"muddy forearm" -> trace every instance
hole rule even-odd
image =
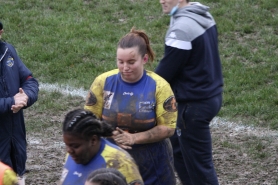
[[[153,128],[149,130],[142,132],[134,134],[134,144],[138,144],[151,143],[160,141],[166,138],[171,137],[174,133],[175,129],[174,128],[170,128],[166,126],[162,125],[158,126],[156,126]]]

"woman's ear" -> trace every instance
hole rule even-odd
[[[143,60],[144,64],[148,62],[148,54],[146,54],[143,56]]]
[[[94,136],[91,136],[90,140],[89,140],[91,145],[93,146],[97,145],[99,141],[99,137],[96,135],[92,135]]]

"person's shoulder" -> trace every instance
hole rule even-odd
[[[3,47],[7,48],[11,50],[11,49],[14,50],[14,46],[11,44],[4,41],[0,40],[1,47]]]
[[[15,46],[10,43],[7,42],[3,42],[7,48],[11,50],[15,50]]]
[[[118,152],[119,151],[120,152],[125,151],[117,145],[113,143],[106,139],[101,140],[104,142],[106,149],[110,150],[113,151],[111,150]]]
[[[117,150],[119,149],[119,147],[111,142],[105,138],[102,138],[101,141],[104,146],[104,150],[114,150],[112,151]]]
[[[185,30],[190,29],[190,27],[187,27],[192,24],[197,24],[196,20],[192,19],[191,17],[185,16],[181,16],[177,18],[176,17],[174,23],[171,27],[173,28]]]
[[[112,143],[106,139],[103,139],[104,145],[105,143],[105,149],[103,150],[108,151],[112,154],[112,153],[116,154],[117,153],[122,155],[120,156],[129,156],[129,155],[126,151],[115,144]]]
[[[180,17],[182,18],[178,18],[175,22],[169,29],[167,33],[167,37],[184,41],[191,41],[195,38],[197,34],[195,33],[197,32],[196,28],[200,27],[199,26],[196,21],[193,20],[187,17]]]
[[[5,46],[12,47],[14,48],[14,47],[11,43],[5,42],[3,42],[7,45]]]

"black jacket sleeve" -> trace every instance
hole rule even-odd
[[[172,80],[180,73],[183,68],[184,70],[184,64],[185,66],[186,62],[190,56],[190,50],[186,50],[180,49],[165,45],[165,53],[163,58],[159,63],[155,71],[156,73],[165,79],[168,83],[172,84]]]

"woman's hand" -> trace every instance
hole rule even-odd
[[[131,146],[135,144],[135,140],[136,140],[135,134],[131,134],[127,132],[126,132],[121,129],[117,127],[115,131],[114,130],[113,135],[112,137],[118,146],[119,146],[124,149],[132,149],[132,147]]]
[[[131,146],[135,144],[142,144],[158,142],[162,140],[170,137],[174,134],[175,130],[175,128],[170,128],[166,126],[162,125],[158,125],[160,126],[156,126],[149,130],[132,134],[124,131],[117,127],[115,131],[113,131],[113,135],[112,137],[118,146],[119,146],[124,149],[132,149],[132,147]]]

